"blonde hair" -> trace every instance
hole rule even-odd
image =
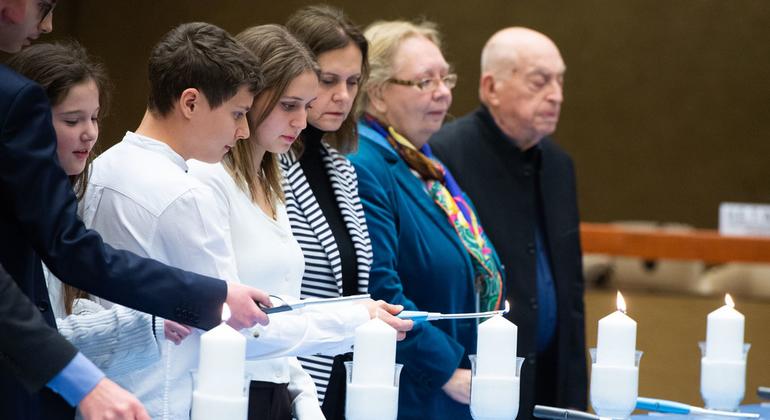
[[[254,101],[255,107],[259,99],[266,98],[261,108],[254,108],[250,113],[254,112],[255,118],[249,117],[249,127],[252,138],[256,135],[256,129],[269,115],[292,80],[304,73],[310,71],[319,74],[318,66],[308,49],[282,26],[270,24],[248,28],[237,35],[236,39],[254,54],[259,61],[259,66],[263,76],[265,89],[258,93]],[[266,151],[260,164],[262,174],[256,173],[253,161],[252,146],[249,140],[237,142],[235,146],[223,159],[223,164],[240,188],[249,194],[253,201],[257,201],[257,188],[258,182],[265,193],[268,203],[274,211],[277,202],[283,202],[282,178],[277,157],[272,153]]]
[[[441,50],[441,38],[435,23],[428,21],[424,21],[416,23],[400,20],[393,21],[377,21],[365,28],[364,35],[369,43],[369,77],[362,90],[359,113],[367,110],[370,100],[370,93],[383,86],[392,75],[394,57],[402,42],[413,37],[425,37]]]

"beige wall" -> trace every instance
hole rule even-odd
[[[557,42],[568,65],[566,98],[557,139],[576,158],[581,209],[584,220],[648,219],[686,222],[702,227],[716,227],[718,202],[725,200],[770,202],[770,41],[770,3],[766,0],[582,0],[527,1],[497,0],[458,1],[436,0],[394,0],[386,2],[340,0],[329,2],[341,6],[361,25],[379,19],[426,17],[439,23],[446,36],[447,54],[461,76],[451,113],[459,116],[475,108],[479,50],[487,38],[499,27],[524,24],[547,33]],[[62,0],[56,10],[57,36],[72,35],[107,62],[117,88],[112,116],[106,122],[101,140],[104,146],[116,142],[125,130],[135,128],[143,112],[146,91],[145,64],[149,49],[162,34],[177,23],[202,19],[236,32],[249,25],[283,21],[302,1],[208,0],[133,0],[129,1]]]

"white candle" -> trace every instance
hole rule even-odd
[[[201,337],[196,389],[193,394],[192,415],[193,420],[202,420],[211,418],[241,420],[246,418],[247,400],[244,396],[244,384],[246,341],[244,336],[224,322],[218,326],[205,333]],[[223,311],[223,319],[229,318],[229,310],[226,304]]]
[[[516,377],[517,330],[517,326],[499,314],[481,323],[478,328],[476,371],[476,376]]]
[[[707,315],[706,352],[705,357],[711,360],[743,360],[744,332],[745,316],[733,308],[734,304],[728,293],[725,297],[725,305]]]
[[[636,337],[637,323],[625,314],[625,302],[619,291],[617,297],[618,310],[600,320],[598,324],[598,332],[596,364],[611,366],[635,366],[636,342]]]
[[[397,336],[396,330],[378,318],[375,318],[356,328],[355,333],[353,360],[352,383],[362,385],[385,385],[394,386],[395,367],[396,340]]]
[[[198,375],[198,390],[203,393],[211,395],[225,396],[242,395],[243,391],[246,338],[224,322],[213,329],[201,335],[200,355]]]

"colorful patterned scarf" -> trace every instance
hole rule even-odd
[[[384,136],[388,141],[404,159],[411,168],[422,174],[423,170],[418,170],[410,163],[416,158],[420,160],[420,167],[426,163],[432,166],[431,175],[436,174],[440,176],[422,176],[427,192],[440,208],[444,211],[462,243],[471,258],[475,276],[475,285],[480,297],[480,311],[489,311],[499,309],[502,295],[502,276],[494,252],[488,244],[488,240],[473,210],[463,198],[464,194],[449,171],[433,156],[430,148],[427,144],[418,151],[413,144],[390,127],[386,130],[377,120],[367,114],[363,120],[373,129]],[[410,154],[410,159],[404,158],[406,153]]]

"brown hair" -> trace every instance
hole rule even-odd
[[[58,105],[65,99],[71,88],[77,85],[91,80],[96,84],[99,95],[99,120],[106,116],[109,107],[111,86],[104,65],[89,55],[83,46],[75,41],[34,44],[8,59],[7,65],[24,76],[38,83],[44,89],[52,107]],[[70,177],[78,199],[81,200],[85,192],[90,171],[90,165],[95,153],[93,149],[88,157],[88,161],[83,172]]]
[[[252,93],[256,94],[262,86],[262,81],[258,63],[252,53],[245,48],[223,29],[208,23],[194,22],[180,25],[168,32],[153,49],[149,58],[148,69],[150,89],[148,101],[148,110],[160,116],[165,116],[172,110],[174,103],[185,89],[192,88],[198,89],[203,93],[212,109],[217,107],[234,96],[242,86],[247,86]]]
[[[289,85],[295,78],[308,71],[318,74],[318,67],[311,54],[304,45],[294,38],[283,26],[271,24],[248,28],[237,35],[236,39],[252,52],[259,61],[266,88],[256,96],[253,109],[249,113],[250,140],[256,136],[256,129],[270,114]],[[266,195],[268,203],[274,210],[276,201],[283,201],[282,178],[277,158],[273,153],[265,152],[260,165],[263,176],[254,172],[252,146],[250,141],[239,141],[232,150],[225,155],[223,163],[237,184],[256,201],[257,197],[257,182],[259,182]],[[258,110],[256,105],[261,99],[263,103]]]
[[[96,84],[99,96],[99,121],[107,114],[110,100],[110,85],[104,65],[90,56],[82,45],[74,41],[35,44],[23,50],[9,59],[7,65],[24,76],[38,83],[45,91],[52,108],[61,103],[73,87],[85,82],[92,81]],[[89,176],[91,163],[95,154],[93,148],[87,159],[87,164],[82,172],[69,177],[74,187],[77,199],[81,200],[85,193]],[[63,294],[62,298],[66,313],[71,314],[74,300],[80,298],[88,298],[88,293],[63,282]]]
[[[286,26],[288,30],[308,47],[316,59],[323,53],[347,47],[351,43],[357,46],[362,55],[361,72],[361,77],[359,81],[359,93],[367,78],[369,70],[368,53],[368,43],[361,30],[349,20],[342,10],[326,5],[316,5],[303,8],[291,15],[287,21]],[[325,136],[331,145],[343,153],[354,152],[357,146],[356,112],[359,94],[354,99],[351,111],[338,130]]]

